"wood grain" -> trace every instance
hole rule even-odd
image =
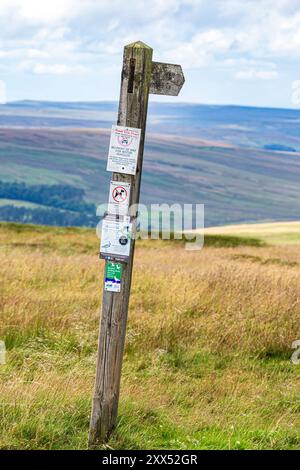
[[[114,293],[103,290],[102,314],[101,318],[94,394],[89,437],[89,447],[94,448],[99,444],[105,442],[116,425],[120,387],[120,382],[124,348],[134,253],[135,240],[132,240],[129,260],[128,264],[123,264],[123,273],[120,293]],[[113,173],[113,181],[131,182],[131,205],[138,204],[140,195],[140,187],[142,170],[148,99],[152,68],[152,49],[141,41],[125,46],[124,51],[118,118],[118,125],[132,127],[141,129],[141,136],[136,175],[132,176],[118,173]],[[131,215],[135,218],[136,210]]]

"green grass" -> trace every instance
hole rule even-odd
[[[245,237],[229,235],[210,235],[206,234],[204,239],[205,247],[228,247],[249,246],[253,246],[257,247],[266,245],[266,243],[258,238],[250,237],[245,236]]]
[[[260,247],[266,246],[266,243],[262,239],[253,237],[229,235],[215,234],[204,234],[204,243],[205,247],[218,247],[220,248],[225,247],[229,248],[230,247],[247,246]],[[158,232],[153,231],[152,234],[155,238],[151,241],[152,245],[154,244],[158,244],[158,246],[169,245],[174,246],[174,243],[178,245],[183,246],[194,243],[195,240],[175,232],[170,233],[168,238],[164,238],[162,232]],[[141,235],[142,239],[145,235],[144,231]],[[150,231],[148,235],[151,239],[151,235]]]
[[[296,221],[292,221],[290,222],[281,222],[257,223],[235,225],[231,225],[216,227],[210,227],[205,230],[206,237],[215,236],[233,236],[244,239],[254,238],[264,243],[275,245],[293,245],[300,244],[300,222]]]
[[[210,245],[199,252],[188,253],[181,244],[174,241],[138,241],[136,252],[117,427],[107,445],[114,449],[300,449],[300,413],[299,388],[300,368],[291,363],[291,342],[300,338],[300,312],[299,308],[300,262],[299,250],[292,246],[271,246],[233,237],[214,236]],[[0,449],[86,449],[94,378],[102,282],[103,262],[98,260],[99,242],[94,231],[89,229],[59,228],[1,223],[0,228],[0,260],[1,282],[0,311],[0,339],[5,341],[7,349],[7,364],[0,366]]]

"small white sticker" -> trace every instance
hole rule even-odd
[[[122,260],[127,261],[129,257],[130,251],[132,232],[132,224],[129,222],[122,220],[118,220],[113,217],[108,216],[103,219],[102,226],[101,244],[100,253],[101,258],[109,259]]]
[[[110,144],[107,167],[107,171],[133,175],[135,175],[139,150],[141,131],[140,129],[112,125]]]
[[[130,183],[111,181],[110,184],[110,192],[109,197],[108,210],[109,214],[122,215],[127,216],[128,212],[130,197],[130,187],[131,187]]]

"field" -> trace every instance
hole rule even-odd
[[[296,245],[300,244],[300,222],[296,221],[294,222],[268,223],[252,224],[234,225],[222,227],[211,227],[205,230],[206,235],[218,236],[222,235],[227,236],[237,236],[241,238],[249,238],[253,237],[263,242],[274,245]]]
[[[180,241],[140,241],[137,245],[122,381],[118,427],[107,445],[114,449],[296,449],[300,447],[300,367],[291,363],[292,342],[300,338],[300,247],[292,244],[281,245],[276,234],[276,245],[263,242],[252,225],[251,236],[219,233],[207,236],[207,246],[199,252],[187,252]],[[0,253],[1,286],[0,307],[0,339],[5,340],[7,351],[7,364],[0,366],[0,396],[1,404],[0,449],[86,449],[95,367],[103,262],[98,260],[99,241],[93,230],[42,227],[11,224],[0,224]]]
[[[145,204],[205,204],[206,224],[212,226],[254,222],[299,220],[300,206],[300,148],[299,125],[300,111],[229,106],[219,106],[161,103],[151,103],[148,118],[142,181],[141,202]],[[23,183],[28,186],[45,185],[67,185],[84,191],[84,201],[95,206],[107,201],[107,191],[110,175],[106,171],[107,154],[109,145],[109,128],[117,118],[117,103],[53,103],[24,101],[0,106],[0,149],[1,183]],[[57,207],[26,207],[11,194],[0,192],[0,220],[53,225],[64,224],[54,217]],[[68,225],[95,226],[84,221],[72,220]],[[37,202],[29,198],[25,202]],[[95,208],[90,214],[95,215]]]

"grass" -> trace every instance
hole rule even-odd
[[[207,228],[206,231],[207,236],[235,236],[239,238],[245,238],[254,237],[262,242],[277,245],[286,245],[288,244],[293,245],[300,244],[300,221],[295,221],[293,222],[286,222],[250,224],[230,225],[223,227],[217,227]]]
[[[248,239],[237,236],[229,243],[227,237],[215,235],[202,251],[186,252],[182,243],[157,241],[139,241],[137,245],[123,371],[118,426],[109,443],[111,449],[297,449],[300,445],[300,406],[299,395],[300,367],[291,363],[291,343],[300,337],[300,254],[297,245],[273,246],[253,242],[256,238],[253,233]],[[5,340],[7,349],[7,364],[0,366],[0,449],[86,449],[95,366],[103,265],[98,259],[99,242],[93,230],[24,226],[16,224],[0,224],[0,287],[0,339]]]

